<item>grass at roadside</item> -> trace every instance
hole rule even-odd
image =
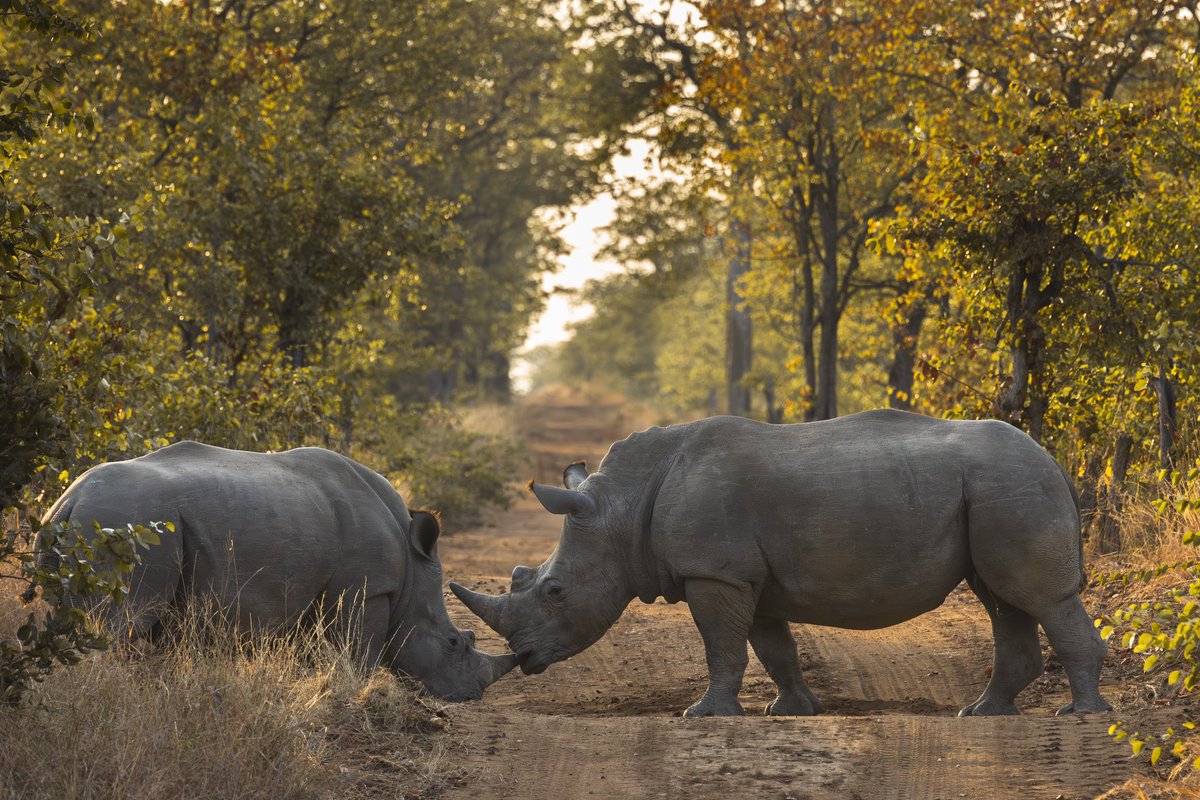
[[[348,648],[316,632],[246,643],[192,615],[175,642],[148,653],[101,651],[74,667],[58,669],[17,706],[0,708],[0,800],[37,797],[72,798],[362,798],[429,797],[461,778],[451,754],[455,744],[436,705],[417,696],[414,685],[383,670],[364,675]],[[16,600],[0,598],[0,635],[11,635],[12,625],[25,617]]]

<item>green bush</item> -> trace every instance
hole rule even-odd
[[[434,407],[424,414],[401,417],[400,424],[386,431],[383,438],[385,464],[382,471],[400,479],[409,490],[409,505],[430,507],[440,512],[451,526],[462,526],[478,518],[482,509],[491,506],[508,507],[513,499],[512,481],[519,468],[518,449],[513,442],[491,435],[464,429],[456,416],[444,408]]]
[[[139,550],[160,543],[160,535],[173,530],[171,523],[102,528],[97,523],[89,534],[77,523],[59,523],[45,526],[36,537],[32,534],[6,536],[0,546],[0,561],[16,560],[20,566],[18,578],[30,584],[24,596],[30,601],[37,586],[49,607],[43,615],[31,611],[16,633],[16,641],[0,641],[0,702],[17,703],[31,684],[43,680],[55,664],[77,664],[87,651],[105,648],[110,640],[90,625],[85,608],[100,602],[123,603],[128,591],[128,578],[141,559]],[[39,557],[29,545],[37,538],[43,557]]]

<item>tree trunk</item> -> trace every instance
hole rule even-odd
[[[302,310],[302,301],[294,287],[289,287],[285,291],[279,311],[278,320],[279,331],[278,336],[280,349],[288,359],[293,369],[301,369],[306,365],[308,345],[302,334],[304,327],[304,314]]]
[[[767,418],[767,422],[773,424],[778,424],[782,422],[782,409],[776,405],[776,399],[774,382],[773,378],[768,377],[763,387],[764,401]]]
[[[839,290],[839,238],[838,151],[836,141],[835,101],[831,98],[826,101],[822,111],[822,133],[818,163],[823,179],[820,185],[815,187],[814,197],[821,240],[820,325],[821,329],[817,370],[817,393],[814,419],[821,420],[837,417],[838,331],[841,313]]]
[[[928,313],[927,302],[923,299],[919,299],[908,306],[906,315],[903,321],[893,329],[893,359],[888,375],[888,401],[891,408],[910,411],[913,407],[914,373],[920,330]]]
[[[793,238],[800,270],[800,278],[798,282],[793,278],[793,305],[798,308],[798,332],[803,361],[805,389],[803,420],[807,422],[815,419],[816,412],[817,380],[815,335],[816,325],[816,293],[809,236],[811,220],[811,207],[800,198],[794,203],[794,215],[791,222]],[[797,188],[796,195],[801,194]]]
[[[743,378],[752,368],[752,328],[750,316],[740,292],[739,280],[750,270],[751,231],[747,222],[738,218],[733,224],[733,254],[730,261],[727,279],[726,348],[726,366],[728,413],[734,416],[746,416],[750,413],[751,403],[750,389],[743,385]]]
[[[1176,399],[1174,386],[1164,365],[1160,365],[1158,376],[1152,381],[1158,400],[1158,419],[1159,465],[1160,469],[1171,469],[1174,462],[1173,458],[1177,429]]]
[[[1047,295],[1040,290],[1041,271],[1023,265],[1014,271],[1011,277],[1007,296],[1006,323],[1010,333],[1010,350],[1012,371],[1011,382],[997,402],[1000,411],[1008,422],[1023,429],[1036,441],[1040,442],[1044,434],[1045,415],[1048,405],[1048,395],[1043,372],[1045,343],[1045,334],[1037,318],[1037,309],[1045,303]]]
[[[1115,552],[1121,550],[1121,541],[1119,517],[1123,504],[1123,485],[1131,459],[1133,439],[1129,434],[1122,433],[1117,439],[1111,466],[1111,479],[1103,497],[1103,502],[1096,519],[1097,539],[1097,550],[1101,553]]]

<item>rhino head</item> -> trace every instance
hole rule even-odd
[[[442,572],[436,549],[441,526],[433,514],[417,511],[413,513],[410,529],[411,567],[405,593],[407,602],[401,612],[403,622],[392,635],[392,644],[384,656],[394,669],[419,679],[430,694],[451,701],[479,699],[486,688],[516,666],[517,660],[514,655],[492,656],[474,648],[475,633],[455,627],[447,614],[442,593]]]
[[[578,462],[564,472],[564,489],[530,482],[529,487],[546,510],[565,517],[559,544],[549,558],[537,568],[518,566],[513,570],[510,592],[497,596],[478,593],[452,582],[449,588],[475,614],[507,640],[525,674],[539,674],[551,664],[573,656],[597,641],[615,622],[634,595],[618,565],[625,559],[614,514],[606,505],[601,492],[588,492],[586,467]]]

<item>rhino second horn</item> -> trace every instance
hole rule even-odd
[[[529,487],[544,508],[554,514],[585,514],[594,513],[596,509],[596,503],[590,496],[580,491],[539,484],[531,481]]]
[[[506,627],[503,622],[506,597],[495,596],[475,592],[451,581],[449,585],[455,595],[477,616],[496,632],[507,638]]]

